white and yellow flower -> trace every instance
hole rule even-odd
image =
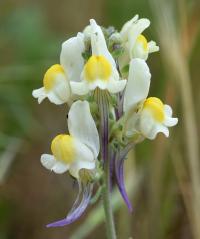
[[[57,105],[65,103],[69,101],[72,95],[70,84],[70,81],[80,81],[80,76],[83,68],[84,62],[82,55],[84,51],[84,37],[82,33],[78,33],[76,37],[73,37],[69,39],[62,44],[62,48],[60,56],[60,64],[56,64],[50,67],[45,74],[43,80],[43,87],[40,88],[33,91],[33,96],[38,99],[39,104],[47,97],[52,103],[58,104]]]
[[[84,101],[77,101],[73,103],[70,109],[68,117],[68,124],[69,134],[60,134],[54,138],[51,144],[51,148],[52,154],[43,154],[41,157],[41,162],[44,167],[55,172],[59,174],[63,173],[69,170],[69,173],[75,178],[79,179],[79,171],[82,169],[86,169],[91,170],[95,169],[96,162],[99,152],[99,138],[97,129],[94,121],[91,114],[88,102]]]
[[[163,104],[161,100],[155,97],[151,97],[147,98],[149,90],[150,84],[151,75],[148,67],[145,61],[141,59],[133,59],[130,64],[129,75],[127,85],[125,90],[124,99],[124,110],[126,114],[126,118],[125,133],[127,137],[132,137],[135,135],[140,135],[140,134],[146,138],[154,139],[159,132],[161,132],[167,137],[169,136],[169,132],[168,127],[171,127],[177,124],[178,119],[172,117],[172,110],[170,106]]]
[[[126,80],[120,80],[118,71],[117,70],[115,62],[111,54],[108,50],[106,43],[105,38],[101,29],[101,27],[96,24],[95,20],[91,19],[90,22],[90,26],[87,27],[87,34],[90,35],[91,40],[92,56],[88,60],[84,66],[83,70],[81,74],[81,82],[72,82],[70,83],[73,93],[79,95],[84,95],[93,90],[97,88],[97,87],[103,90],[107,90],[112,93],[116,93],[123,90],[126,84]]]
[[[120,33],[125,50],[124,54],[121,59],[121,63],[123,66],[129,63],[130,60],[134,58],[140,58],[146,60],[147,60],[149,54],[155,52],[159,51],[159,48],[154,41],[147,41],[146,37],[142,34],[145,29],[149,27],[150,23],[151,22],[147,19],[143,18],[138,20],[139,16],[137,15],[124,24]]]
[[[70,92],[70,88],[67,75],[66,74],[63,67],[59,64],[55,64],[48,69],[44,76],[43,81],[43,87],[39,88],[40,89],[33,90],[33,97],[34,97],[38,99],[38,103],[41,103],[45,98],[49,98],[50,102],[54,103],[58,105],[68,101],[69,98],[71,93]]]

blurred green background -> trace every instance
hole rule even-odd
[[[148,0],[75,0],[71,1],[67,0],[54,1],[50,0],[0,0],[0,7],[0,239],[42,239],[71,238],[76,239],[87,238],[92,239],[105,238],[105,231],[100,202],[91,206],[80,220],[72,225],[62,228],[47,229],[44,225],[66,215],[76,196],[77,188],[72,179],[67,175],[56,175],[45,170],[40,164],[40,154],[49,152],[51,139],[56,135],[66,131],[66,106],[56,106],[46,101],[39,105],[32,95],[32,90],[41,86],[43,75],[48,67],[59,62],[61,43],[71,36],[82,30],[87,25],[90,18],[95,18],[100,25],[113,25],[120,30],[123,24],[137,13],[142,17],[148,17],[151,21],[151,27],[145,31],[146,38],[155,40],[160,47],[160,52],[152,54],[148,60],[152,75],[152,79],[150,95],[159,97],[173,106],[174,113],[179,119],[179,125],[170,130],[171,136],[168,140],[160,134],[155,141],[147,140],[136,147],[134,151],[130,153],[126,171],[126,183],[134,208],[134,213],[130,215],[118,193],[114,194],[115,220],[119,239],[125,239],[131,238],[138,239],[200,239],[200,182],[199,153],[200,129],[199,125],[200,117],[200,83],[199,79],[200,71],[200,36],[199,32],[200,20],[200,2],[196,0]]]

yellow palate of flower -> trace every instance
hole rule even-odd
[[[74,161],[75,157],[75,150],[74,139],[72,136],[64,134],[59,134],[61,135],[56,136],[53,140],[51,144],[51,150],[53,154],[56,159],[65,163],[70,164]]]
[[[54,86],[56,77],[58,74],[64,74],[64,70],[62,66],[58,64],[54,64],[56,65],[51,66],[46,72],[43,79],[43,84],[46,91],[47,91],[51,90]]]
[[[136,41],[141,44],[142,44],[144,51],[147,51],[148,49],[148,44],[147,39],[143,36],[145,35],[140,34],[137,38],[137,40]]]
[[[107,59],[103,56],[99,55],[100,56],[91,56],[85,65],[84,70],[85,77],[88,82],[93,82],[98,79],[103,81],[107,81],[111,75],[112,71],[112,69],[111,65]]]
[[[161,123],[164,121],[165,117],[164,106],[162,102],[159,98],[154,97],[150,97],[145,100],[143,108],[146,109],[150,110],[155,120]]]

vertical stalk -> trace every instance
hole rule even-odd
[[[116,239],[116,234],[114,222],[112,208],[110,194],[111,196],[110,189],[110,176],[109,163],[110,161],[108,156],[108,160],[105,163],[105,170],[104,185],[105,185],[104,189],[102,193],[102,197],[103,201],[105,216],[106,226],[108,239]]]
[[[103,204],[104,206],[105,218],[107,234],[108,239],[116,239],[116,234],[113,216],[111,201],[110,184],[110,178],[111,180],[110,173],[110,161],[111,159],[109,153],[109,121],[108,123],[109,115],[109,104],[106,92],[101,91],[97,89],[97,98],[100,114],[100,123],[101,143],[101,156],[103,160],[104,170],[104,176],[103,183],[104,185],[102,193]]]

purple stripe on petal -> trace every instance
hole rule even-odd
[[[124,159],[127,154],[129,150],[127,148],[127,153],[122,153],[123,157],[117,158],[115,160],[115,173],[117,181],[117,185],[121,194],[121,195],[125,202],[130,212],[132,212],[133,211],[131,203],[129,200],[125,187],[124,178]]]
[[[78,204],[79,199],[80,195],[80,191],[75,202],[71,210],[67,216],[67,217],[61,220],[48,224],[47,227],[60,227],[71,224],[72,223],[81,217],[84,212],[86,209],[90,201],[91,196],[92,192],[93,186],[92,184],[86,184],[88,185],[83,185],[83,189],[82,191],[82,187],[79,187],[79,191],[80,189],[82,193],[82,199],[79,205]]]
[[[108,121],[109,113],[108,111],[109,105],[107,97],[108,96],[104,94],[106,93],[100,90],[97,90],[97,98],[100,114],[100,122],[101,146],[101,156],[104,164],[107,159],[108,161],[108,142],[109,128]]]

